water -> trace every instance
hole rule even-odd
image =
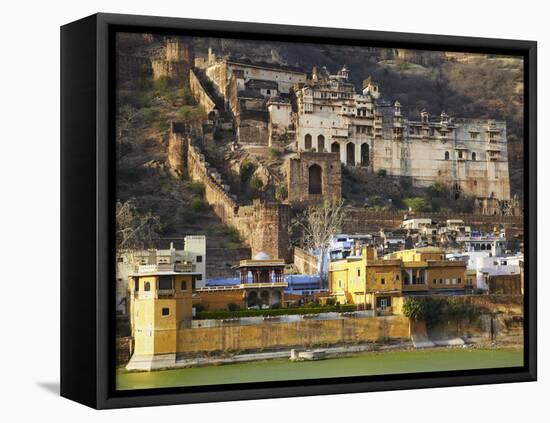
[[[489,368],[514,367],[523,365],[523,349],[498,349],[493,350],[463,349],[451,349],[447,350],[437,350],[374,352],[365,353],[357,356],[337,358],[318,361],[292,362],[287,359],[281,360],[273,360],[214,366],[136,373],[128,373],[120,370],[117,374],[117,389],[133,389],[224,384],[268,381],[372,375]]]

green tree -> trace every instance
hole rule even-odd
[[[408,208],[410,210],[416,212],[428,211],[430,210],[430,206],[428,202],[425,198],[421,197],[411,197],[403,200],[403,201]]]

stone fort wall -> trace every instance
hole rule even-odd
[[[238,205],[237,198],[229,193],[229,185],[225,184],[217,170],[210,166],[196,146],[189,141],[187,155],[187,171],[192,179],[203,183],[205,187],[205,199],[212,207],[217,215],[224,223],[237,229],[242,239],[250,246],[252,255],[253,256],[262,250],[273,258],[280,258],[290,262],[290,242],[287,228],[290,223],[291,211],[290,206],[284,204],[264,202],[260,200],[254,200],[252,205]]]
[[[192,68],[189,72],[189,86],[192,93],[195,98],[202,107],[203,107],[207,114],[217,110],[217,106],[215,102],[211,97],[201,82],[195,71]]]

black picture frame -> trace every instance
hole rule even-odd
[[[344,393],[532,381],[537,379],[537,331],[536,242],[537,215],[536,198],[537,82],[537,44],[533,41],[479,38],[280,25],[109,14],[99,13],[61,27],[61,396],[98,409]],[[119,31],[183,35],[188,34],[246,39],[376,46],[518,55],[523,56],[525,65],[524,152],[525,281],[524,316],[524,367],[310,380],[288,381],[181,388],[167,388],[116,392],[114,388],[114,336],[115,316],[113,304],[114,256],[114,142],[113,138],[114,70],[114,34]]]

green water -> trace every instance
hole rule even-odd
[[[318,361],[292,362],[288,359],[271,360],[225,365],[134,373],[119,371],[117,375],[117,389],[125,390],[130,389],[189,386],[301,379],[390,374],[452,370],[458,370],[523,366],[523,349],[479,350],[475,349],[453,350],[396,351],[375,353],[371,352],[356,356],[330,359]]]

